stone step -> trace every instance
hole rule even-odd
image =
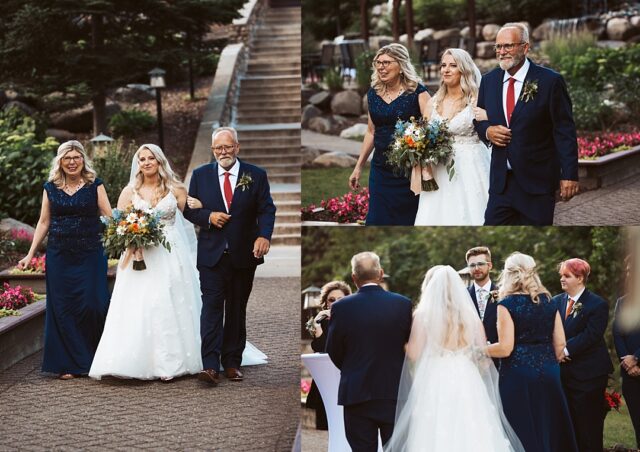
[[[299,206],[301,201],[301,195],[300,191],[278,191],[272,190],[271,194],[274,201],[280,205],[287,206]]]
[[[300,120],[300,115],[291,115],[287,116],[285,115],[279,116],[257,115],[245,115],[239,114],[236,116],[236,120],[239,125],[250,125],[265,124],[288,123],[292,123]]]
[[[301,58],[301,54],[297,49],[293,49],[283,50],[276,48],[266,48],[258,49],[250,48],[250,58],[258,57],[263,58],[284,58],[293,57],[299,59]]]
[[[300,104],[301,102],[300,98],[290,98],[287,92],[283,92],[278,94],[270,93],[261,95],[253,93],[249,94],[244,94],[241,92],[238,99],[238,109],[259,109],[266,105],[273,108],[297,108],[300,112],[301,110]]]
[[[255,165],[260,166],[272,164],[287,163],[299,166],[301,165],[301,154],[296,155],[294,154],[271,154],[269,150],[264,149],[264,153],[260,154],[256,153],[252,154],[247,154],[243,148],[242,153],[241,158]]]
[[[286,138],[288,143],[297,141],[299,144],[301,134],[300,129],[291,127],[285,128],[275,127],[271,126],[267,127],[260,127],[238,126],[237,129],[240,144],[244,144],[249,140],[266,140],[265,144],[269,143],[268,140],[273,138],[278,139]],[[281,144],[283,143],[269,142],[272,144]]]
[[[274,230],[274,234],[300,234],[301,230],[301,225],[299,221],[292,223],[280,223],[276,222]]]
[[[273,106],[269,103],[263,104],[263,107],[252,108],[246,104],[238,107],[238,114],[246,116],[256,116],[260,115],[275,116],[301,116],[301,106],[289,107],[285,107]]]
[[[268,174],[270,179],[275,176],[281,175],[300,174],[300,165],[283,163],[269,163],[267,164],[260,165]]]
[[[247,71],[246,75],[249,76],[292,76],[296,75],[301,76],[301,72],[300,68],[282,68],[275,66],[275,67],[260,69],[251,69]]]
[[[251,52],[249,59],[250,64],[256,63],[261,64],[273,64],[292,63],[296,63],[300,66],[300,55],[297,54],[297,52],[285,53],[281,53],[276,56],[272,56],[268,54],[264,53],[255,52]]]
[[[300,245],[301,243],[301,238],[300,234],[276,234],[272,236],[271,246]]]
[[[272,49],[277,48],[278,50],[295,51],[301,52],[301,44],[299,40],[297,41],[285,38],[279,39],[272,38],[268,40],[257,40],[253,42],[250,48],[259,50],[268,49]]]
[[[276,200],[274,197],[274,202],[276,202],[279,207],[281,212],[292,212],[298,215],[300,214],[300,199],[294,200]]]
[[[301,31],[301,24],[297,23],[280,24],[268,23],[263,23],[258,25],[257,34],[288,35],[294,35],[299,38]]]
[[[280,89],[300,90],[301,82],[301,75],[286,75],[288,76],[270,77],[249,77],[245,76],[240,79],[240,89],[247,88],[253,89],[261,87],[275,88]]]
[[[274,59],[270,61],[255,61],[251,58],[247,66],[248,71],[257,70],[261,70],[277,68],[297,69],[299,72],[301,67],[301,63],[299,60],[295,61],[279,61]]]
[[[271,183],[300,183],[300,173],[298,170],[297,172],[283,173],[268,173],[268,178]]]
[[[300,154],[300,139],[293,136],[289,143],[279,143],[280,140],[264,139],[246,140],[241,143],[241,149],[243,153],[254,155],[262,155],[266,153],[270,154],[287,155]]]

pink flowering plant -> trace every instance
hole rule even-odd
[[[629,132],[608,132],[602,133],[586,132],[577,138],[578,146],[579,159],[592,159],[613,153],[630,149],[635,146],[640,145],[640,131],[635,131]]]
[[[46,271],[46,254],[41,256],[32,258],[28,266],[24,269],[20,269],[17,267],[15,267],[8,272],[13,275],[20,274],[44,274]]]
[[[16,310],[24,307],[32,303],[38,299],[31,288],[19,286],[11,287],[6,281],[1,289],[0,287],[0,309],[11,310]]]
[[[364,223],[368,211],[369,197],[369,192],[367,188],[364,188],[356,192],[350,192],[344,195],[326,200],[322,200],[319,206],[313,204],[301,209],[302,217],[302,221],[326,221],[342,223]]]
[[[301,398],[302,400],[306,400],[306,396],[307,397],[311,387],[311,379],[305,378],[301,378],[300,383],[301,394]]]

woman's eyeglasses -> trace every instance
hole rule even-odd
[[[84,157],[80,156],[76,156],[70,157],[71,156],[66,156],[62,158],[62,161],[66,163],[70,163],[71,161],[78,162],[82,161]]]
[[[392,63],[396,63],[396,61],[392,60],[388,60],[384,61],[380,60],[374,60],[374,66],[377,68],[385,68],[385,69],[391,65]]]

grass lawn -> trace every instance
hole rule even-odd
[[[318,205],[321,200],[343,195],[349,192],[348,179],[354,168],[322,168],[320,169],[302,169],[302,206],[305,207],[313,203]],[[361,186],[365,187],[368,185],[369,173],[369,165],[362,170],[360,181]]]
[[[628,448],[635,448],[635,437],[628,410],[626,404],[623,404],[620,409],[620,413],[613,411],[609,412],[605,420],[604,439],[604,446],[608,448],[618,444],[622,445]]]

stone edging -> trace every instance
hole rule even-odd
[[[636,176],[640,173],[640,145],[625,151],[620,151],[591,160],[579,160],[578,167],[581,191],[586,191],[609,186],[619,182],[624,179]]]
[[[44,322],[46,307],[46,300],[41,300],[28,305],[20,310],[20,315],[5,317],[0,319],[0,371],[10,367],[24,358],[38,351],[43,347],[44,337]]]

